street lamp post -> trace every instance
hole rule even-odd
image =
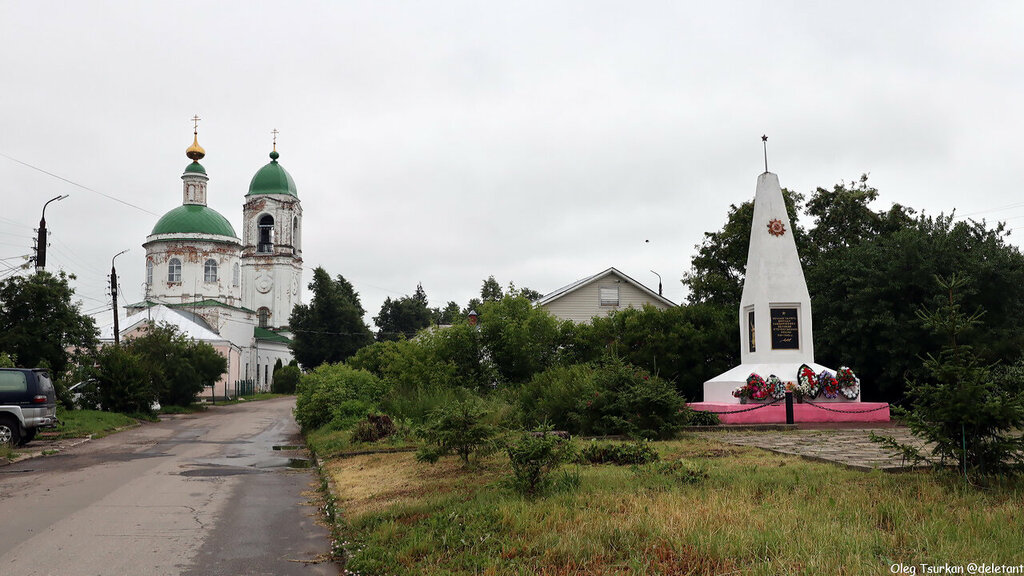
[[[46,257],[47,235],[45,217],[45,211],[47,206],[54,201],[59,201],[68,197],[68,195],[61,195],[51,199],[45,203],[42,210],[42,214],[38,230],[37,243],[36,268],[36,272],[40,272],[45,269]]]
[[[114,266],[114,261],[116,257],[127,252],[128,248],[115,255],[112,259],[111,276],[110,274],[111,291],[113,306],[113,328],[115,345],[119,345],[119,325],[117,299],[117,279],[116,270]]]
[[[649,270],[653,273],[658,276],[659,280],[658,291],[658,296],[662,296],[663,287],[662,286],[662,277],[656,272],[652,270]]]

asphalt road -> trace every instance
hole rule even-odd
[[[329,561],[330,540],[314,502],[316,481],[312,470],[291,468],[289,459],[306,457],[303,452],[274,450],[275,446],[291,446],[301,443],[291,412],[295,400],[286,398],[217,408],[202,414],[167,417],[164,421],[88,442],[54,455],[26,460],[0,468],[0,573],[22,576],[43,575],[188,575],[338,575],[338,567]]]

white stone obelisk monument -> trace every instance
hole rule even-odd
[[[739,312],[741,365],[704,383],[704,402],[739,403],[731,391],[744,384],[752,372],[766,379],[773,374],[785,382],[796,381],[799,367],[805,363],[817,373],[826,368],[814,363],[811,303],[777,175],[766,171],[758,177],[746,270]]]

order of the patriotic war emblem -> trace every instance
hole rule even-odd
[[[784,225],[781,220],[777,219],[772,219],[768,224],[768,230],[769,234],[779,237],[784,235],[786,231]]]

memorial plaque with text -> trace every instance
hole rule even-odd
[[[770,310],[771,330],[771,341],[772,349],[781,350],[799,349],[799,309],[795,308],[774,308]]]

